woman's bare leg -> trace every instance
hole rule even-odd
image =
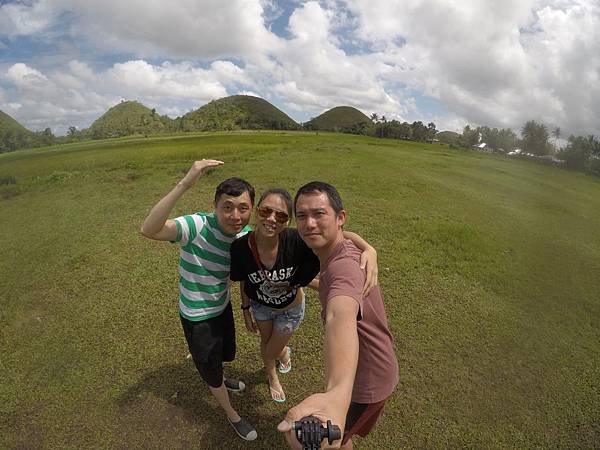
[[[274,329],[272,321],[259,321],[257,323],[261,336],[261,354],[269,381],[270,387],[277,392],[272,392],[272,396],[276,399],[280,400],[285,398],[284,392],[279,380],[276,368],[276,359],[286,354],[285,348],[291,337],[291,334],[284,334]]]

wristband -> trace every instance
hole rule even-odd
[[[242,305],[241,308],[243,310],[249,310],[251,306],[252,305]]]

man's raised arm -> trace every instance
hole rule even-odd
[[[141,233],[148,238],[163,241],[172,241],[176,239],[178,234],[176,225],[173,220],[167,219],[170,213],[176,203],[183,194],[194,185],[197,181],[209,168],[218,166],[224,163],[218,160],[208,160],[204,159],[199,161],[195,161],[190,169],[183,179],[164,197],[154,206],[144,221],[141,227]]]

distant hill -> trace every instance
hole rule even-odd
[[[1,111],[0,112],[0,153],[11,151],[21,148],[31,146],[35,140],[36,134],[30,131],[9,115]]]
[[[0,132],[6,132],[10,130],[20,133],[32,133],[23,126],[17,121],[9,115],[0,110]]]
[[[359,126],[372,124],[372,121],[363,113],[354,107],[346,106],[339,106],[333,108],[304,124],[305,129],[316,130],[341,131],[354,131],[353,129]]]
[[[441,131],[436,134],[435,138],[439,140],[441,142],[448,144],[458,145],[461,134],[451,131]]]
[[[176,120],[178,129],[184,131],[202,131],[248,129],[279,129],[292,130],[299,129],[300,125],[280,110],[267,101],[258,97],[243,95],[236,95],[212,101],[196,110],[187,114]]]
[[[149,108],[136,101],[124,101],[111,108],[91,125],[92,126],[84,132],[94,139],[100,139],[138,134],[153,134],[175,130],[174,121],[166,116],[162,116],[156,113],[154,109]]]

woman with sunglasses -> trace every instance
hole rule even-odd
[[[261,354],[267,374],[271,397],[276,402],[285,402],[285,395],[276,372],[286,373],[291,370],[290,348],[286,344],[297,329],[304,315],[305,299],[302,286],[310,286],[318,290],[319,259],[301,239],[296,229],[287,227],[291,218],[293,201],[289,193],[282,189],[270,189],[263,193],[258,203],[256,218],[256,228],[250,233],[233,242],[231,246],[231,280],[240,282],[244,320],[248,331],[261,334]],[[363,252],[362,262],[367,270],[365,292],[377,284],[377,256],[375,250],[355,233],[344,232],[345,237],[352,240]]]

